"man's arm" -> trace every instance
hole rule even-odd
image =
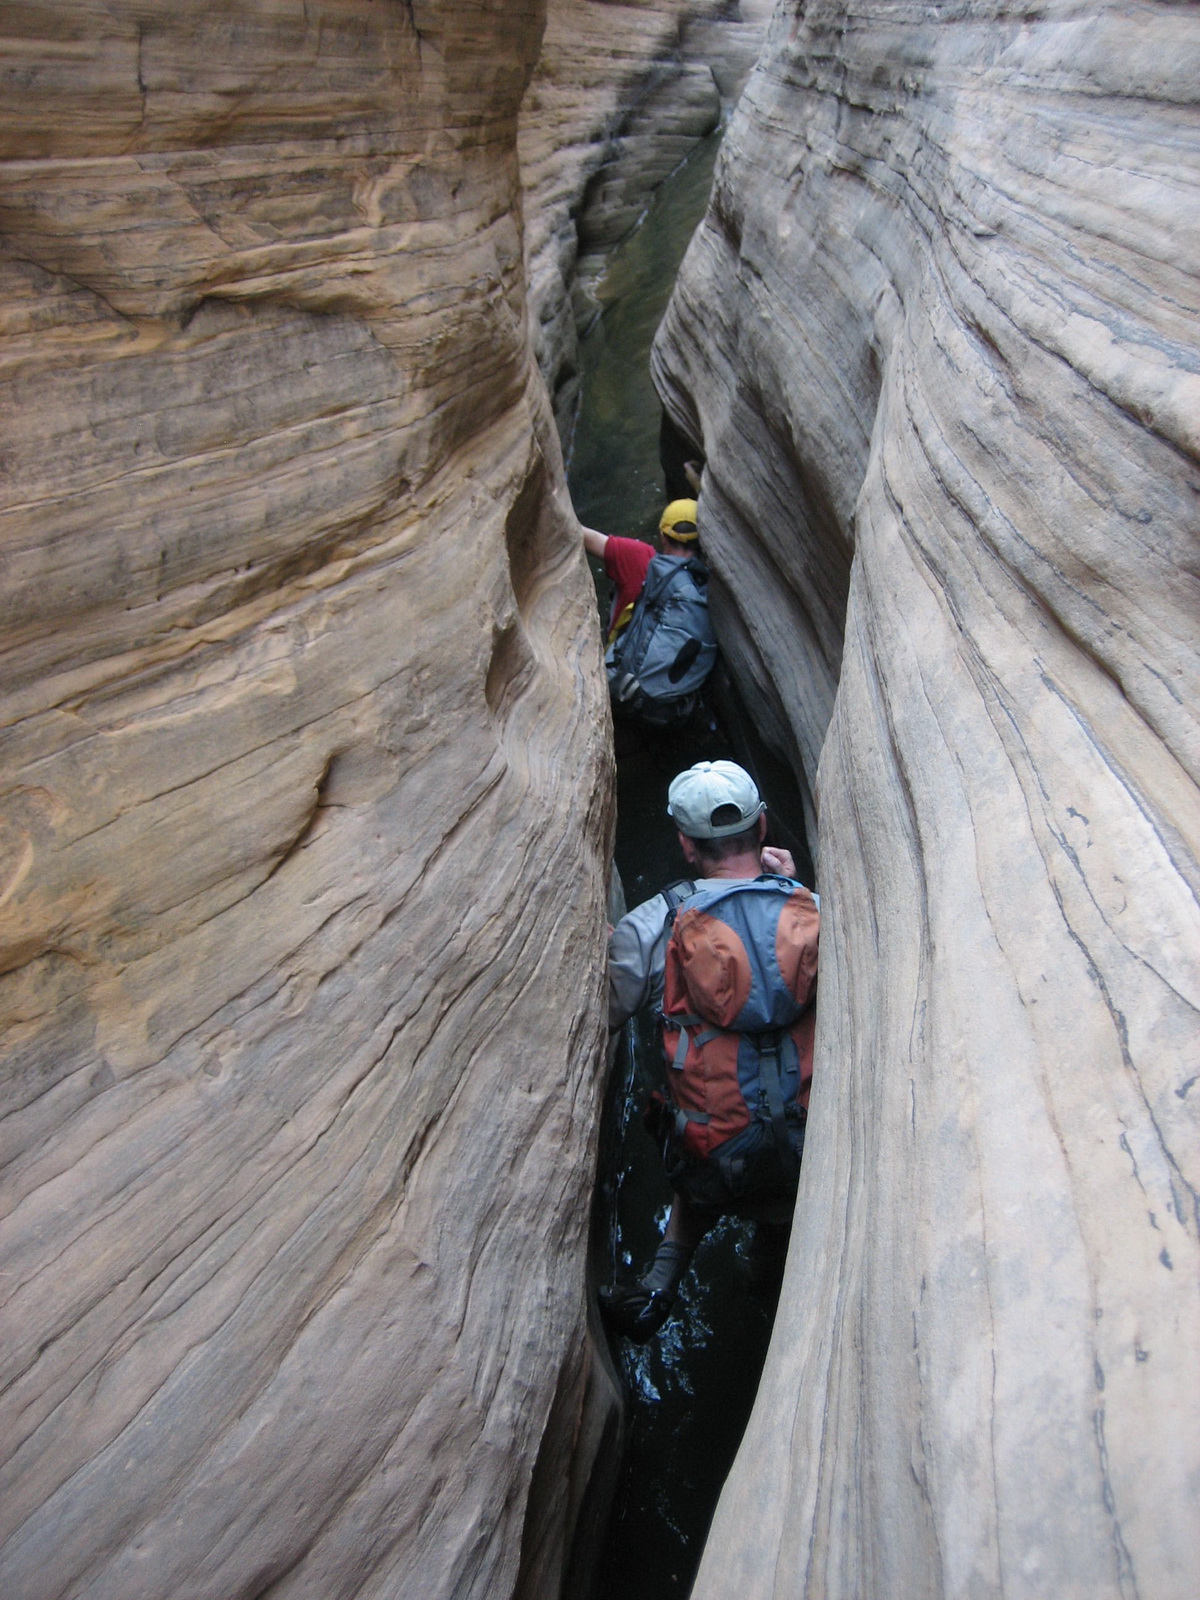
[[[647,1002],[649,995],[649,964],[643,931],[627,916],[618,923],[609,940],[609,1031],[616,1031]]]
[[[588,553],[603,560],[609,537],[580,523],[585,548]]]
[[[666,942],[667,901],[658,894],[623,917],[614,929],[609,942],[609,1029],[615,1031],[644,1006],[660,1001]]]

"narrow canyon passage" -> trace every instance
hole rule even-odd
[[[1055,5],[1036,16],[1013,9],[783,4],[725,135],[712,198],[656,342],[653,372],[674,424],[706,453],[705,551],[719,584],[722,646],[766,722],[802,753],[826,899],[816,1076],[789,1270],[753,1420],[721,1498],[695,1587],[696,1600],[934,1595],[1186,1600],[1197,1593],[1197,1280],[1200,1177],[1195,1068],[1198,1012],[1197,603],[1197,36],[1195,8]]]
[[[451,0],[19,1],[0,35],[0,1600],[586,1600],[774,1600],[1194,1600],[1200,1592],[1200,522],[1200,7],[1151,0]],[[714,620],[731,680],[714,686],[731,750],[760,777],[781,842],[818,859],[823,918],[815,1077],[789,1264],[774,1317],[748,1293],[744,1236],[731,1227],[700,1250],[671,1333],[620,1358],[631,1397],[627,1470],[600,1557],[596,1518],[620,1408],[589,1292],[646,1259],[667,1194],[634,1108],[659,1046],[634,1034],[608,1119],[623,1134],[592,1214],[605,1085],[605,912],[614,850],[632,903],[678,873],[663,790],[696,749],[611,741],[595,607],[557,432],[576,392],[579,325],[605,258],[655,184],[725,117],[707,213],[675,268],[708,181],[698,156],[611,268],[573,476],[577,508],[592,527],[645,531],[663,499],[644,347],[674,278],[650,366],[674,431],[705,457],[703,534]]]
[[[587,1600],[682,1600],[689,1592],[713,1508],[749,1415],[769,1338],[778,1286],[752,1283],[753,1227],[728,1217],[705,1239],[685,1280],[676,1312],[661,1334],[642,1347],[617,1338],[612,1342],[627,1394],[627,1444],[608,1534]],[[660,450],[661,405],[649,374],[649,350],[687,243],[706,205],[719,135],[713,135],[663,184],[639,229],[615,252],[597,292],[605,310],[581,344],[583,392],[568,471],[573,501],[582,522],[605,530],[651,538],[665,498],[691,490],[665,479]],[[771,809],[773,842],[783,843],[808,867],[799,791],[791,775],[754,734],[727,673],[720,673],[711,696],[714,710],[708,732],[667,733],[620,722],[616,730],[618,808],[615,863],[628,905],[638,904],[688,872],[664,806],[669,779],[696,760],[730,757],[750,767]],[[641,1110],[651,1089],[661,1085],[661,1047],[654,1019],[642,1015],[624,1029],[608,1097],[592,1274],[604,1283],[627,1277],[654,1255],[671,1195],[657,1150],[641,1124]],[[594,562],[603,616],[607,613],[608,583]]]

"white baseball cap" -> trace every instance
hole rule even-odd
[[[667,813],[686,837],[697,839],[714,839],[739,833],[748,829],[766,809],[755,783],[747,772],[737,764],[726,760],[698,763],[677,776],[669,786]],[[722,808],[731,806],[737,809],[737,820],[714,822],[714,815]]]

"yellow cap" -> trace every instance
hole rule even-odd
[[[697,502],[691,498],[672,501],[665,509],[659,523],[659,532],[682,543],[698,539],[697,520]]]

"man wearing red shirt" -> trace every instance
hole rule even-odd
[[[654,546],[639,539],[606,535],[583,525],[583,537],[586,550],[603,561],[606,574],[614,583],[615,591],[606,640],[611,642],[630,620],[636,602],[642,591],[650,562],[656,553]],[[682,499],[671,502],[663,512],[659,526],[658,552],[681,559],[696,554],[697,528],[697,504],[695,500]]]

